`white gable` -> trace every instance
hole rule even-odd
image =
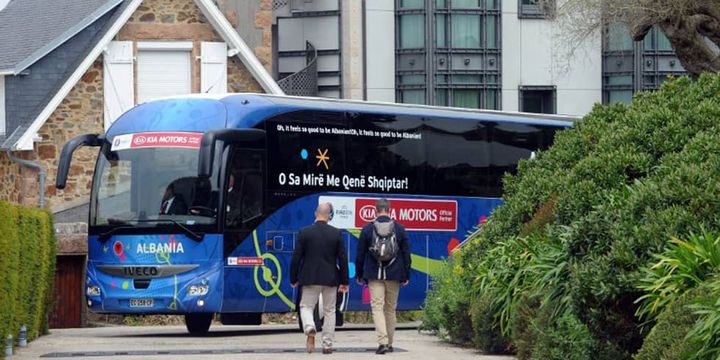
[[[142,2],[142,0],[132,0],[96,45],[45,107],[16,143],[10,146],[14,150],[33,150],[38,131],[93,63],[109,45],[112,40]],[[231,49],[230,53],[236,54],[263,89],[269,94],[284,95],[284,93],[240,36],[217,7],[212,0],[193,0],[210,23]]]

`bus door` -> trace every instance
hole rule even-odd
[[[240,147],[230,147],[225,157],[227,165],[224,172],[225,185],[221,199],[221,219],[224,223],[225,294],[223,307],[226,311],[241,312],[263,312],[265,307],[265,297],[261,294],[272,289],[271,284],[264,280],[268,261],[263,258],[265,248],[264,234],[259,233],[258,227],[264,217],[264,150]]]

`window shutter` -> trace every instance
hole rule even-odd
[[[227,45],[223,42],[201,42],[201,93],[223,93],[227,92]]]
[[[133,57],[133,41],[111,41],[104,53],[103,63],[104,111],[104,123],[106,131],[114,121],[126,111],[133,107],[134,103],[134,80]]]
[[[5,103],[4,76],[0,75],[0,134],[5,134],[6,132],[6,122],[5,107]]]

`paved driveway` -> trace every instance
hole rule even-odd
[[[18,349],[12,359],[60,358],[121,359],[137,359],[146,357],[152,359],[283,359],[307,359],[311,356],[325,358],[321,353],[308,354],[304,352],[304,338],[295,326],[227,326],[213,325],[208,336],[190,336],[182,326],[148,327],[129,327],[125,326],[94,328],[53,330],[51,334],[34,341],[26,349]],[[507,360],[513,357],[485,356],[471,350],[447,344],[430,335],[420,333],[412,326],[403,326],[396,335],[395,345],[398,350],[384,358],[427,359],[458,359]],[[349,325],[337,330],[335,346],[338,352],[331,357],[347,359],[375,359],[373,338],[375,334],[368,325]]]

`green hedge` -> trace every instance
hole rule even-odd
[[[469,335],[485,337],[485,342],[492,342],[500,335],[508,337],[524,358],[571,356],[576,350],[559,343],[559,339],[583,339],[583,351],[592,351],[593,358],[629,359],[638,351],[652,325],[637,317],[638,300],[645,292],[639,287],[644,267],[655,262],[654,256],[667,246],[669,238],[705,230],[720,231],[720,74],[703,75],[696,81],[686,78],[665,82],[659,91],[638,94],[630,105],[598,106],[573,128],[559,133],[551,149],[539,153],[535,161],[521,161],[517,176],[506,176],[504,183],[504,204],[494,211],[479,233],[452,261],[453,272],[463,276],[435,282],[427,303],[428,327],[449,330],[466,314],[456,315],[445,300],[451,294],[487,297],[494,324],[485,326],[482,332]],[[537,331],[526,331],[516,323],[533,325]],[[449,304],[462,304],[463,299],[452,299]],[[501,329],[499,334],[485,329]]]
[[[702,286],[683,293],[676,301],[669,304],[660,314],[655,325],[645,339],[640,351],[634,356],[634,360],[679,359],[689,359],[693,354],[698,352],[698,344],[687,339],[689,333],[700,317],[689,308],[690,304],[699,300],[712,298],[708,286]]]
[[[47,332],[48,328],[48,314],[51,305],[55,271],[55,255],[56,245],[51,213],[41,210],[14,206],[0,201],[0,273],[4,280],[0,282],[0,337],[3,349],[9,333],[17,340],[20,327],[26,324],[28,331],[28,342]]]

